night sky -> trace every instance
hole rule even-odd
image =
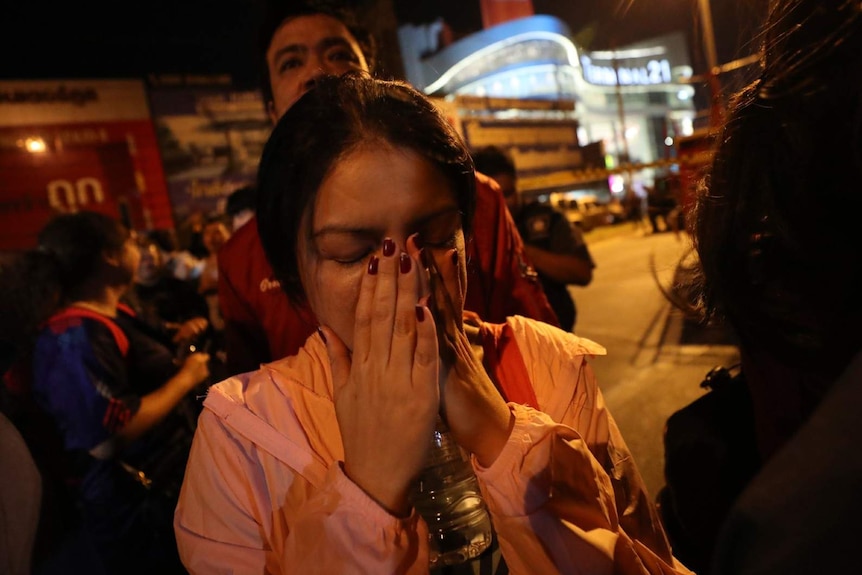
[[[156,0],[138,3],[95,1],[58,3],[29,0],[11,0],[0,22],[0,48],[3,54],[0,70],[1,78],[63,78],[138,77],[153,73],[230,74],[239,88],[256,88],[255,31],[262,0]],[[536,13],[555,15],[567,23],[581,42],[598,49],[621,45],[678,30],[689,32],[692,60],[696,72],[703,71],[705,63],[695,0],[533,0]],[[392,0],[397,21],[419,23],[443,17],[459,37],[482,28],[479,3],[460,0]],[[748,37],[764,0],[711,0],[720,61],[727,61],[750,52],[739,48],[740,40]]]

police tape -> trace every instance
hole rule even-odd
[[[562,170],[534,176],[519,176],[519,188],[524,191],[561,187],[571,185],[602,181],[614,175],[625,175],[646,170],[667,169],[672,171],[676,169],[681,173],[696,175],[709,166],[712,156],[711,151],[701,151],[696,153],[658,160],[652,162],[632,163],[624,163],[612,168],[587,168],[576,170]]]

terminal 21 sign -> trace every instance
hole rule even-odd
[[[648,86],[674,83],[681,76],[690,74],[690,70],[685,43],[675,35],[667,35],[649,42],[610,51],[581,52],[580,59],[584,79],[587,83],[600,86]]]
[[[581,61],[584,78],[588,83],[606,86],[614,86],[618,84],[622,86],[643,86],[670,83],[672,80],[670,62],[665,58],[657,60],[653,59],[636,66],[624,65],[611,65],[594,63],[589,56],[583,55]]]

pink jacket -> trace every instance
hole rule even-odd
[[[322,340],[315,333],[297,355],[263,366],[260,370],[236,376],[212,387],[205,401],[175,516],[175,530],[182,560],[191,573],[428,573],[427,525],[416,513],[404,520],[390,515],[344,475],[338,463],[344,453],[334,408],[328,358]],[[691,573],[672,557],[665,534],[632,457],[603,401],[587,358],[606,353],[598,344],[534,320],[516,316],[509,319],[542,412],[510,402],[517,420],[507,445],[492,466],[484,469],[472,461],[491,514],[500,547],[511,573],[658,574]]]

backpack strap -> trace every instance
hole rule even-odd
[[[128,305],[121,302],[117,304],[117,310],[131,317],[137,317],[137,315],[133,308]]]
[[[127,355],[129,347],[129,339],[119,326],[109,317],[99,313],[83,308],[74,306],[70,306],[51,316],[46,323],[53,329],[60,331],[73,324],[80,318],[87,318],[100,322],[110,330],[123,356]]]
[[[511,327],[508,323],[499,324],[483,323],[480,330],[484,352],[484,365],[493,382],[506,401],[522,404],[539,410],[539,405],[524,361]]]

